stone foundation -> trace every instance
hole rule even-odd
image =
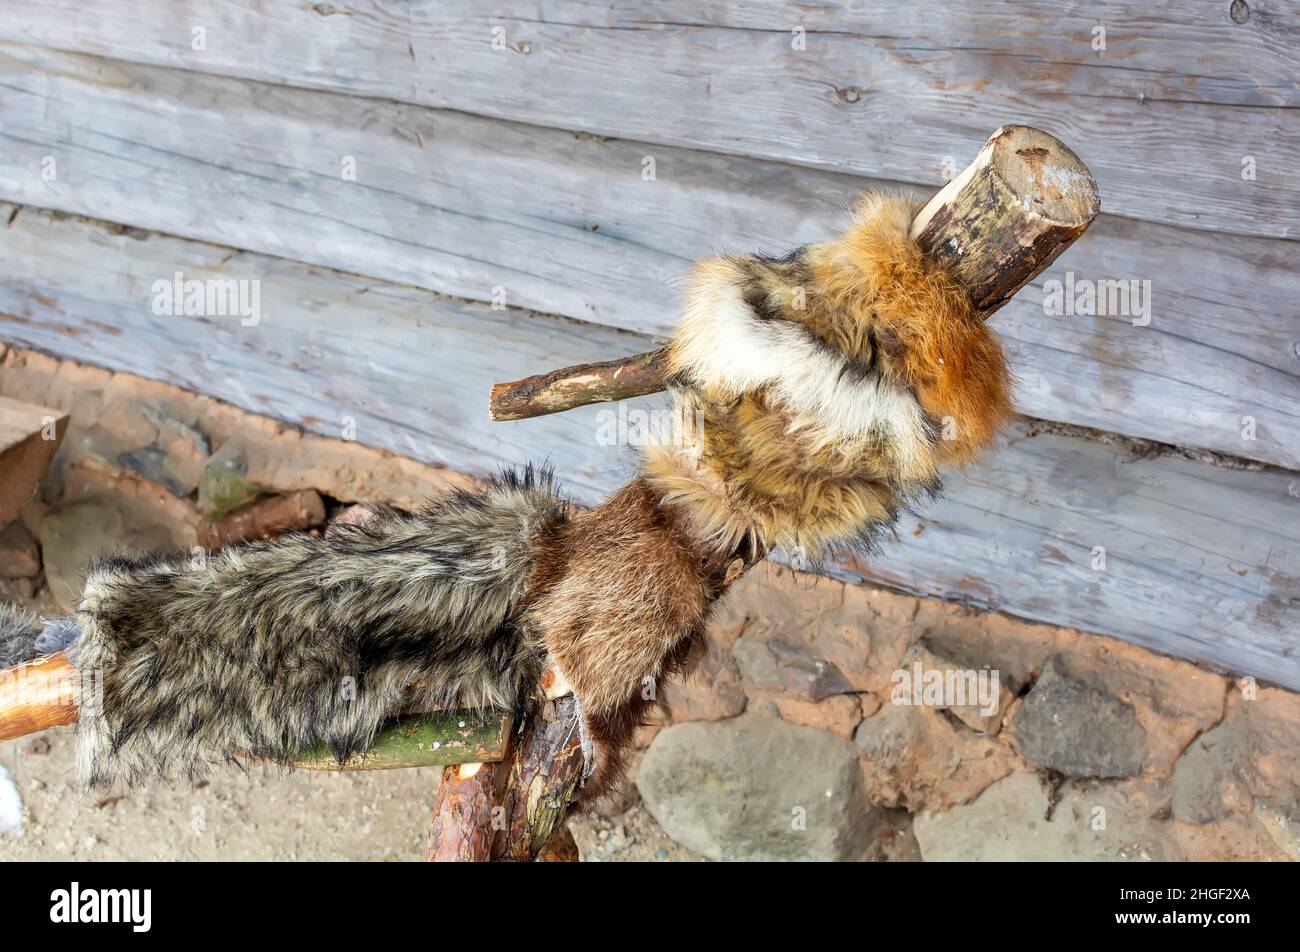
[[[764,566],[735,585],[710,630],[705,658],[689,681],[666,688],[667,715],[644,729],[635,786],[572,826],[586,858],[841,859],[1300,859],[1300,695],[1245,680],[1235,680],[1104,637]],[[0,535],[0,593],[52,612],[72,604],[85,561],[106,549],[188,548],[215,538],[253,537],[287,526],[309,530],[356,503],[384,502],[406,508],[472,479],[354,443],[320,437],[160,383],[11,348],[0,355],[0,395],[69,411],[70,429],[37,498]],[[61,816],[73,829],[46,831],[54,841],[78,842],[103,813],[93,806]],[[385,803],[406,815],[414,859],[433,792],[419,803]],[[38,738],[0,745],[17,778],[26,758],[50,756]],[[409,791],[411,778],[375,777],[349,782],[365,798],[386,784]],[[41,814],[49,787],[22,790],[29,814]],[[267,784],[345,783],[299,776],[266,778]],[[246,856],[262,856],[256,838],[241,836]],[[0,859],[18,850],[0,834]],[[343,787],[330,809],[349,808]]]

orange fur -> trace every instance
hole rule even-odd
[[[1009,377],[1000,346],[950,275],[932,266],[907,235],[916,205],[872,194],[861,202],[853,228],[833,244],[832,261],[841,266],[819,270],[819,288],[847,314],[870,309],[874,317],[896,334],[902,355],[896,368],[901,378],[914,388],[921,404],[932,417],[952,419],[953,439],[942,441],[944,463],[965,464],[990,443],[1011,411]]]

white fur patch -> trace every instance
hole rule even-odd
[[[769,385],[780,402],[792,414],[796,428],[813,427],[827,444],[879,437],[892,446],[905,470],[924,459],[928,431],[924,412],[911,394],[875,374],[865,378],[849,369],[850,360],[817,344],[802,326],[779,320],[759,322],[744,300],[739,285],[731,280],[695,280],[685,317],[675,337],[674,352],[680,364],[698,380],[735,396]]]

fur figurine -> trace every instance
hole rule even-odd
[[[571,509],[544,473],[504,474],[480,493],[460,493],[414,517],[382,512],[358,526],[225,549],[195,565],[185,558],[102,561],[93,567],[75,619],[82,633],[70,651],[77,666],[102,671],[103,702],[78,721],[79,775],[89,783],[197,774],[211,761],[245,751],[286,761],[305,746],[323,739],[340,759],[368,744],[384,716],[437,704],[517,706],[532,692],[545,665],[554,663],[574,688],[589,773],[583,796],[599,794],[621,775],[622,757],[664,678],[689,665],[700,646],[712,604],[738,573],[774,549],[811,561],[872,543],[910,503],[939,491],[941,467],[968,462],[990,441],[1009,412],[1009,377],[998,344],[952,279],[932,266],[907,235],[916,206],[906,200],[869,197],[845,236],[780,257],[730,257],[698,264],[688,289],[683,320],[669,346],[670,390],[680,438],[648,447],[641,474],[594,509]]]

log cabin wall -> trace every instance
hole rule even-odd
[[[1144,646],[1300,689],[1300,112],[1300,10],[1283,0],[986,4],[983,0],[793,3],[365,2],[227,4],[194,0],[5,1],[0,19],[0,284],[0,340],[177,384],[297,424],[480,476],[500,465],[545,457],[586,501],[626,479],[635,453],[619,439],[618,416],[656,405],[653,398],[516,423],[487,422],[489,385],[567,364],[648,350],[673,326],[678,285],[692,259],[733,250],[781,251],[836,231],[860,190],[875,185],[932,193],[1005,121],[1036,125],[1064,139],[1096,173],[1104,214],[1073,248],[992,320],[1013,360],[1023,421],[969,474],[951,477],[947,498],[911,517],[875,560],[835,567],[837,575],[1120,637]],[[184,278],[256,282],[256,316],[157,314],[155,282]],[[1053,280],[1084,306],[1058,313]]]

